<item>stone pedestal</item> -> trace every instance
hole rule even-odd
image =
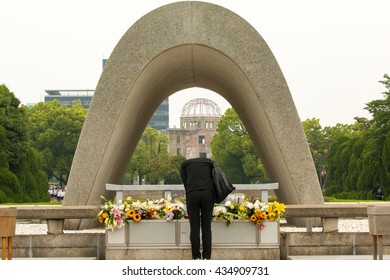
[[[63,234],[64,220],[65,219],[47,219],[48,234]]]
[[[188,220],[178,220],[169,222],[162,220],[150,220],[152,221],[130,222],[123,227],[115,230],[106,232],[106,259],[191,259],[191,246],[189,238],[190,234],[190,228]],[[279,222],[265,222],[265,229],[259,230],[256,225],[248,221],[234,221],[229,225],[224,221],[212,221],[213,259],[280,259],[279,244]]]
[[[379,260],[383,260],[383,235],[390,235],[390,205],[369,205],[367,208],[368,219],[369,223],[369,232],[373,237],[373,244],[374,248],[373,259],[376,260],[379,255]]]

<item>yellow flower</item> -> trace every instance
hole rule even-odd
[[[262,221],[261,220],[257,220],[256,223],[258,225],[262,224]]]
[[[276,210],[278,213],[279,214],[283,212],[285,212],[285,210],[286,206],[282,203],[277,203],[277,204],[275,203]]]
[[[133,218],[133,217],[135,213],[134,209],[129,209],[131,210],[127,211],[127,215],[129,218]]]
[[[137,213],[133,215],[133,220],[137,222],[139,222],[141,219],[141,215]]]
[[[257,220],[255,215],[252,215],[250,218],[252,222],[253,220],[253,222]]]
[[[272,212],[268,214],[269,221],[271,221],[271,222],[275,220],[275,218],[276,214],[273,212]]]

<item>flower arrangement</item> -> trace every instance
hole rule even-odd
[[[232,220],[249,220],[259,227],[257,228],[260,230],[264,229],[265,226],[263,222],[266,221],[278,221],[282,218],[285,211],[285,205],[276,201],[269,203],[265,203],[258,200],[253,201],[248,199],[245,195],[239,194],[230,194],[226,199],[224,204],[215,206],[213,212],[213,216],[214,220],[226,220],[228,225],[234,221]]]
[[[123,227],[127,221],[131,221],[138,222],[144,220],[162,220],[171,221],[175,219],[181,219],[186,217],[185,205],[179,199],[174,201],[170,199],[148,200],[136,200],[129,197],[122,201],[116,203],[101,197],[105,202],[99,207],[99,212],[96,218],[99,222],[103,224],[107,230],[112,230]],[[230,194],[225,200],[223,204],[215,204],[213,211],[213,220],[223,220],[227,221],[227,226],[235,220],[247,220],[257,225],[259,230],[265,229],[264,221],[279,221],[285,211],[285,205],[276,201],[268,203],[261,202],[260,200],[249,200],[244,194]]]
[[[100,197],[105,201],[100,207],[99,212],[96,218],[100,223],[104,224],[105,228],[109,230],[113,230],[124,226],[125,222],[130,221],[138,222],[142,220],[163,219],[170,221],[174,219],[182,219],[185,215],[184,204],[179,200],[173,201],[164,199],[154,200],[155,201],[147,200],[141,201],[132,199],[130,196],[123,201],[119,201],[116,203],[106,199],[105,197]]]

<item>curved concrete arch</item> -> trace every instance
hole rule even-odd
[[[69,179],[65,205],[97,205],[101,195],[110,196],[105,190],[105,183],[120,183],[128,162],[148,121],[161,102],[168,96],[182,89],[193,87],[203,87],[214,91],[223,96],[234,108],[247,128],[272,181],[279,182],[278,198],[288,204],[300,204],[323,203],[323,200],[313,162],[300,120],[286,82],[276,60],[266,43],[253,27],[236,14],[222,7],[204,2],[185,2],[170,3],[147,14],[135,23],[123,36],[112,53],[101,76],[78,143]]]

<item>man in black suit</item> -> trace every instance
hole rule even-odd
[[[212,239],[211,226],[212,214],[215,200],[214,187],[212,176],[213,162],[207,158],[195,158],[193,159],[189,159],[182,163],[180,173],[186,192],[186,201],[187,209],[190,225],[190,239],[193,259],[211,259],[211,254]],[[203,251],[201,255],[200,251],[200,228],[202,232],[202,239]]]

